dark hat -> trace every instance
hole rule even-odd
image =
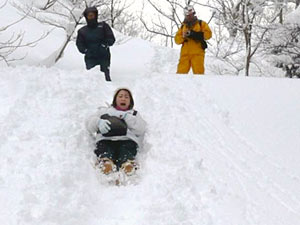
[[[92,7],[90,7],[86,8],[83,14],[86,19],[87,15],[87,14],[91,12],[96,14],[96,19],[98,16],[98,11],[96,7],[94,6]]]

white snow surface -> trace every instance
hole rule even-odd
[[[127,38],[118,34],[119,43],[112,48],[112,83],[106,83],[98,67],[88,71],[84,70],[83,56],[78,53],[74,43],[69,44],[63,59],[52,67],[35,66],[46,60],[41,53],[50,51],[51,46],[60,46],[63,39],[59,31],[49,36],[43,43],[31,49],[25,65],[17,62],[15,67],[0,67],[0,209],[0,224],[7,225],[202,225],[300,225],[300,100],[300,81],[295,79],[219,76],[208,71],[206,76],[180,75],[175,74],[179,51],[160,47],[139,39]],[[136,107],[148,124],[143,151],[139,152],[139,181],[135,184],[124,186],[107,185],[99,180],[99,173],[92,167],[94,143],[84,126],[85,119],[101,105],[111,102],[115,88],[126,86],[133,91]],[[214,59],[206,57],[207,65]],[[27,25],[36,32],[35,27]]]

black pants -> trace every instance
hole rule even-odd
[[[101,65],[100,66],[100,71],[104,72],[105,77],[106,81],[111,81],[110,74],[110,72],[109,67],[105,67]]]
[[[104,73],[106,81],[111,81],[110,74],[110,56],[109,58],[105,60],[101,60],[96,58],[92,58],[88,59],[85,60],[86,64],[86,69],[89,70],[98,65],[100,65],[100,71]]]
[[[137,153],[137,145],[134,141],[130,140],[115,141],[107,140],[103,140],[98,142],[97,142],[95,151],[94,151],[97,156],[97,157],[104,158],[108,158],[112,160],[114,162],[118,169],[120,168],[122,164],[128,160],[134,160]]]

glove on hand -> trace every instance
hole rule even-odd
[[[105,134],[109,132],[111,129],[110,125],[111,123],[111,122],[105,119],[100,119],[98,124],[99,130],[101,134]]]
[[[203,41],[204,40],[204,36],[203,32],[196,32],[192,30],[189,35],[188,37],[192,39],[197,40]]]

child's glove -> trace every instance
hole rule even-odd
[[[101,134],[105,134],[109,132],[111,129],[110,125],[111,123],[111,122],[105,119],[100,119],[98,125],[99,130]]]

